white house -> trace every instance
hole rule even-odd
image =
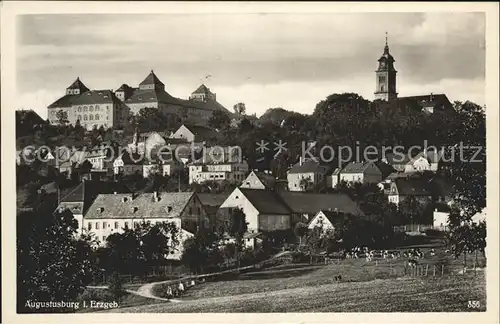
[[[328,167],[321,165],[319,162],[312,159],[303,161],[302,157],[300,157],[298,162],[289,170],[287,175],[288,185],[290,191],[304,191],[308,190],[302,185],[306,182],[308,182],[314,186],[322,183],[325,181],[327,172],[328,172]]]
[[[325,233],[329,231],[334,232],[335,228],[333,224],[335,217],[339,217],[339,213],[334,211],[324,210],[320,210],[311,220],[306,227],[310,230],[315,229],[313,228],[318,227],[322,228],[323,233]]]
[[[248,165],[246,161],[236,162],[201,164],[203,163],[194,163],[189,165],[189,183],[201,183],[207,181],[223,181],[225,180],[234,183],[239,183],[244,180],[248,171]]]
[[[267,190],[271,190],[275,188],[276,179],[268,172],[261,172],[253,170],[248,175],[245,179],[240,186],[241,188],[254,189]]]
[[[216,131],[204,126],[196,125],[185,125],[183,124],[169,137],[175,139],[180,139],[184,140],[188,142],[193,142],[197,141],[200,142],[209,140],[217,138],[218,134]]]
[[[118,156],[113,163],[114,174],[117,175],[119,174],[124,175],[131,175],[137,173],[143,175],[143,170],[144,156],[141,154],[137,154],[125,152]]]
[[[447,226],[449,217],[449,209],[436,209],[433,213],[433,224],[434,228],[439,229],[445,230]],[[482,221],[486,221],[486,217],[487,213],[486,209],[484,209],[480,212],[475,214],[472,218],[472,222],[477,223],[481,222]],[[452,206],[452,203],[448,204]]]
[[[232,209],[239,208],[245,213],[248,230],[249,233],[291,229],[291,214],[289,209],[283,203],[277,194],[272,192],[258,189],[254,189],[236,188],[222,204],[218,210],[222,211],[226,210],[225,217],[229,217]]]
[[[197,196],[192,192],[156,192],[152,193],[130,194],[99,194],[80,220],[78,218],[79,230],[86,229],[95,235],[101,245],[105,245],[108,237],[115,233],[121,233],[127,228],[132,228],[143,222],[157,223],[166,222],[173,223],[181,230],[179,239],[180,245],[174,253],[168,256],[168,259],[180,260],[183,249],[183,243],[187,238],[192,237],[199,228],[208,228],[209,220]]]
[[[369,162],[352,162],[348,164],[341,170],[336,169],[332,175],[332,179],[331,184],[336,186],[340,182],[345,182],[349,184],[357,183],[368,184],[376,184],[381,182],[382,178],[382,173],[376,165],[372,162],[368,161]]]
[[[399,153],[397,154],[389,153],[384,157],[382,159],[383,162],[388,164],[392,166],[396,171],[408,173],[428,171],[435,172],[438,170],[440,156],[439,152],[432,150],[428,150],[417,153],[411,152],[404,154]]]

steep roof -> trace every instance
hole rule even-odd
[[[79,184],[71,189],[66,191],[61,197],[61,202],[82,202],[91,199],[95,198],[98,194],[103,193],[111,193],[115,192],[126,193],[130,193],[130,189],[124,185],[120,183],[116,182],[100,181],[92,180],[84,180]]]
[[[139,84],[141,85],[164,85],[154,73],[153,70],[151,70],[147,77]]]
[[[356,203],[346,194],[324,194],[301,192],[280,192],[279,194],[281,198],[292,212],[300,214],[315,213],[321,210],[334,210],[336,209],[340,212],[356,215],[361,215],[363,214]]]
[[[277,193],[272,192],[264,190],[254,189],[238,188],[242,193],[258,211],[262,214],[290,214],[290,210],[287,205],[283,202]]]
[[[206,94],[211,93],[210,89],[203,84],[202,84],[193,92],[191,93],[194,94]]]
[[[328,167],[322,165],[318,162],[311,159],[304,161],[301,166],[301,164],[302,163],[298,162],[291,168],[289,172],[290,174],[303,173],[325,173],[328,171]]]
[[[408,196],[431,196],[432,194],[429,181],[424,179],[410,178],[398,178],[393,181],[397,187],[399,195]]]
[[[333,210],[320,210],[315,216],[311,218],[310,222],[307,224],[311,224],[312,222],[321,211],[329,221],[333,224],[341,215],[340,213]]]
[[[195,136],[198,136],[202,138],[202,140],[205,140],[219,137],[220,135],[218,132],[208,127],[200,125],[188,124],[183,124],[183,127],[184,126],[190,130]]]
[[[413,152],[409,152],[403,155],[401,154],[387,153],[385,157],[388,163],[392,165],[405,165],[409,163],[412,163],[421,157],[425,158],[431,163],[437,163],[440,159],[440,153],[433,150],[429,150],[425,152],[423,151],[417,153]]]
[[[85,93],[83,92],[89,91],[89,87],[88,89],[79,78],[78,76],[77,79],[66,89],[80,89],[80,93]]]
[[[154,198],[154,193],[142,193],[132,198],[132,194],[100,194],[95,200],[86,213],[85,218],[90,219],[119,218],[175,218],[180,217],[183,211],[192,197],[194,196],[194,192],[159,192],[157,202]]]
[[[256,171],[252,171],[259,179],[264,185],[265,187],[269,189],[273,189],[275,185],[276,181],[275,177],[274,177],[270,174],[268,174],[264,172]]]

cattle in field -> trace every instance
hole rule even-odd
[[[335,281],[340,281],[342,278],[342,276],[340,275],[338,275],[334,277]]]
[[[416,267],[418,265],[418,261],[415,259],[410,259],[408,262],[408,266],[411,267]]]

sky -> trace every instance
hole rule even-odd
[[[483,13],[345,13],[309,14],[132,14],[29,15],[19,16],[16,22],[16,81],[18,109],[33,109],[46,119],[46,107],[64,94],[66,88],[78,77],[91,89],[117,89],[123,82],[136,87],[153,69],[171,95],[185,99],[203,82],[217,95],[217,100],[230,110],[236,102],[245,102],[247,113],[260,115],[270,108],[278,107],[303,113],[312,113],[317,103],[333,93],[355,92],[372,101],[375,88],[375,71],[378,59],[382,53],[387,31],[390,50],[396,61],[395,66],[398,71],[397,89],[399,96],[445,93],[452,102],[470,100],[481,105],[485,104],[485,17]]]

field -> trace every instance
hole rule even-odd
[[[381,259],[367,263],[364,259],[337,261],[329,265],[288,264],[241,274],[237,276],[221,278],[217,281],[207,282],[189,289],[179,298],[180,302],[176,303],[150,304],[117,309],[112,312],[403,312],[484,311],[486,304],[486,293],[484,269],[459,274],[463,260],[454,258],[440,250],[440,254],[420,261],[420,269],[428,269],[427,276],[405,276],[406,262],[403,258],[389,261]],[[478,301],[480,306],[474,309],[468,308],[468,301]],[[475,258],[472,254],[466,256],[469,266],[473,264]],[[486,260],[481,256],[477,263],[482,266],[486,265]],[[334,280],[336,275],[343,277],[338,281]]]
[[[254,288],[243,288],[238,286],[249,281],[233,281],[229,283],[213,283],[213,285],[222,285],[217,289],[208,285],[199,288],[205,290],[219,291],[220,297],[210,297],[205,293],[200,293],[193,290],[191,297],[200,295],[201,299],[184,300],[179,303],[170,303],[121,308],[112,312],[151,312],[155,313],[170,312],[415,312],[471,311],[468,307],[468,301],[479,301],[481,311],[485,310],[486,301],[484,272],[476,274],[467,274],[463,276],[450,276],[442,278],[429,278],[377,279],[372,281],[332,283],[313,286],[292,287],[300,284],[290,284],[277,290],[273,287],[269,287],[269,282],[263,279],[253,283]],[[243,293],[243,291],[256,291],[252,293]]]

